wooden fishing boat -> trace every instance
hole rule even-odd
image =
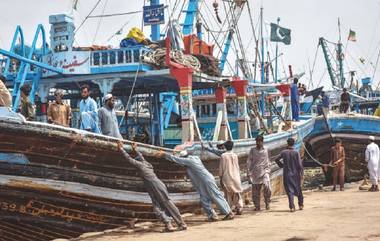
[[[367,166],[365,159],[365,149],[369,142],[367,138],[371,135],[376,137],[376,143],[380,144],[380,119],[379,117],[350,113],[352,114],[329,114],[327,118],[327,124],[322,116],[316,118],[315,123],[315,128],[305,140],[306,145],[311,155],[316,159],[328,164],[330,161],[330,149],[334,143],[332,139],[337,138],[341,139],[346,151],[346,182],[357,181],[363,179],[364,175],[368,173]],[[331,183],[331,170],[329,170],[326,176],[327,183]],[[330,129],[331,135],[328,129]]]
[[[135,169],[124,162],[117,148],[117,139],[74,129],[61,127],[44,123],[25,121],[16,114],[4,114],[8,109],[2,108],[0,118],[0,153],[23,153],[29,161],[21,163],[0,162],[0,194],[1,232],[17,239],[29,237],[30,233],[36,236],[34,240],[43,240],[62,237],[74,237],[84,232],[94,231],[128,225],[141,221],[154,220],[150,199]],[[172,198],[182,212],[193,212],[199,209],[199,196],[193,189],[184,168],[157,157],[157,153],[163,151],[171,154],[172,149],[142,144],[138,144],[138,149],[154,167],[157,175],[167,186]],[[278,156],[280,151],[286,147],[286,139],[291,136],[297,139],[299,147],[301,139],[312,131],[314,126],[314,118],[309,118],[295,124],[292,130],[266,136],[266,146],[272,161]],[[249,148],[255,144],[253,139],[235,140],[234,150],[239,154],[244,190],[248,191],[249,187],[246,177],[246,160]],[[216,155],[203,151],[198,141],[187,149],[191,153],[200,156],[208,170],[216,176],[219,163]],[[272,177],[275,193],[281,192],[281,170],[274,164],[272,168]],[[12,232],[17,227],[21,230],[33,230],[33,232]],[[124,141],[126,148],[130,148],[131,142]],[[49,225],[55,228],[46,229]]]

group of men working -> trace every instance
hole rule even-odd
[[[229,140],[215,148],[210,144],[206,146],[202,144],[202,149],[214,153],[220,157],[219,171],[220,185],[224,193],[220,191],[213,175],[206,169],[198,156],[190,155],[186,150],[176,151],[173,155],[163,152],[159,154],[166,159],[185,167],[194,187],[199,194],[202,207],[207,215],[209,221],[217,221],[218,217],[212,206],[213,202],[224,216],[224,220],[234,219],[234,215],[241,215],[243,210],[242,190],[238,156],[232,151],[234,143]],[[170,198],[166,186],[155,174],[152,166],[137,149],[136,144],[132,146],[133,150],[131,154],[127,153],[124,149],[122,142],[118,143],[119,148],[128,163],[137,169],[144,182],[146,189],[152,200],[153,211],[165,223],[167,231],[175,231],[170,221],[173,217],[180,230],[188,229],[178,209]],[[88,85],[83,85],[81,89],[82,100],[80,102],[81,129],[114,137],[122,139],[119,130],[114,107],[114,97],[108,93],[103,99],[104,106],[98,110],[96,102],[89,96],[90,90]],[[259,135],[256,139],[256,146],[250,149],[247,161],[247,174],[249,181],[252,185],[252,198],[256,211],[261,211],[260,196],[263,188],[265,208],[270,210],[271,193],[270,172],[271,166],[267,150],[264,146],[264,137]],[[282,151],[276,162],[283,170],[284,186],[288,197],[290,211],[295,212],[294,196],[298,197],[298,205],[300,210],[304,208],[303,196],[301,186],[303,171],[302,161],[299,152],[294,149],[295,139],[289,138],[287,142],[288,148]],[[55,90],[55,101],[48,106],[48,122],[63,126],[70,126],[71,116],[71,108],[62,101],[63,94],[62,90]],[[344,190],[345,151],[342,143],[338,138],[331,150],[331,162],[325,168],[329,166],[333,167],[333,191],[335,191],[338,178],[339,178],[340,190]],[[370,136],[370,142],[365,152],[365,158],[368,163],[368,168],[372,185],[369,191],[379,191],[378,184],[380,173],[380,153],[374,137]],[[20,88],[21,92],[21,102],[19,111],[28,120],[34,120],[34,108],[29,100],[30,86],[25,85]],[[0,83],[0,106],[11,107],[11,95],[3,83],[4,77]]]
[[[218,216],[212,206],[214,202],[220,213],[224,215],[223,220],[229,220],[233,219],[235,215],[242,215],[243,209],[243,202],[241,180],[238,156],[233,151],[234,142],[230,141],[226,141],[215,148],[210,144],[206,147],[202,142],[202,149],[213,153],[220,157],[219,172],[220,186],[224,193],[224,196],[219,188],[213,175],[207,170],[198,156],[189,154],[185,149],[174,150],[173,154],[161,152],[156,156],[164,158],[186,168],[187,173],[195,189],[200,194],[200,201],[209,221],[219,221]],[[166,187],[161,180],[158,179],[154,172],[153,167],[143,156],[137,149],[137,144],[133,144],[131,153],[126,152],[121,141],[118,146],[124,157],[127,162],[137,169],[144,182],[147,191],[152,201],[153,210],[160,219],[165,223],[166,231],[174,231],[175,229],[171,222],[171,217],[176,223],[179,230],[185,230],[187,227],[180,214],[178,209],[170,198]],[[256,146],[251,148],[247,162],[247,175],[252,186],[252,197],[255,207],[255,211],[260,211],[260,197],[261,189],[264,188],[265,209],[270,210],[271,191],[270,176],[271,166],[267,150],[264,146],[264,137],[259,135],[256,139]],[[294,196],[298,197],[299,210],[303,210],[303,197],[301,187],[301,180],[303,173],[303,168],[301,159],[298,151],[294,149],[295,140],[291,138],[288,141],[288,148],[281,152],[280,158],[277,162],[279,166],[284,168],[284,184],[286,192],[289,198],[289,207],[291,212],[295,212],[294,200]]]

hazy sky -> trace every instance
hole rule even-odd
[[[280,52],[285,54],[280,59],[280,74],[284,77],[284,66],[286,70],[289,64],[293,66],[293,72],[300,72],[304,71],[308,74],[300,80],[304,83],[309,84],[309,69],[308,61],[313,64],[319,37],[323,36],[330,41],[337,42],[338,38],[338,31],[337,20],[339,16],[341,20],[342,41],[346,48],[349,29],[355,30],[357,37],[357,42],[348,42],[345,65],[345,73],[349,70],[356,70],[359,78],[373,75],[377,57],[380,50],[380,0],[264,0],[258,1],[248,0],[253,13],[255,28],[258,24],[260,6],[264,6],[264,18],[267,31],[269,31],[269,23],[276,21],[277,17],[281,18],[280,25],[292,29],[292,43],[289,47],[279,43]],[[31,42],[36,28],[39,23],[44,24],[46,30],[49,31],[48,16],[52,14],[71,12],[72,0],[1,0],[0,31],[0,48],[8,49],[16,26],[22,25],[27,42]],[[76,36],[76,45],[87,46],[93,44],[110,44],[116,46],[123,36],[116,36],[108,42],[107,41],[124,23],[129,22],[124,29],[123,37],[128,31],[129,27],[141,26],[141,14],[132,15],[102,19],[95,40],[94,36],[100,19],[88,19]],[[117,13],[141,10],[144,3],[143,0],[102,0],[93,14],[110,13]],[[252,35],[248,14],[246,8],[239,22],[240,32],[248,59],[254,61],[254,45],[251,41]],[[330,81],[326,72],[326,68],[321,49],[319,49],[313,77],[314,86],[319,85],[331,86]],[[79,0],[78,9],[74,14],[76,26],[79,25],[98,0]],[[202,11],[210,28],[215,30],[219,27],[213,20],[213,11],[202,5]],[[215,0],[220,4],[219,11],[220,16],[224,21],[225,17],[222,0]],[[380,66],[375,74],[375,87],[380,79]],[[162,2],[173,7],[177,0],[162,0]],[[203,0],[210,7],[214,0]],[[150,28],[145,26],[144,31],[149,35]],[[275,50],[275,45],[271,43],[270,51]],[[234,54],[229,59],[233,64]],[[364,59],[364,64],[359,61],[360,57]],[[331,51],[334,51],[334,46],[330,45]],[[179,0],[180,6],[184,0]]]

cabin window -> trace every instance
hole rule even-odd
[[[125,51],[126,55],[126,63],[131,63],[131,58],[132,60],[131,55],[131,51],[129,50],[127,50]]]
[[[116,52],[109,52],[110,58],[110,64],[112,64],[112,65],[116,63]]]
[[[212,105],[212,114],[211,112],[212,116],[215,116],[217,112],[216,103],[215,103],[213,104]]]
[[[140,52],[137,48],[137,50],[133,50],[133,62],[138,63],[140,58]]]
[[[103,52],[102,54],[101,52],[102,58],[102,65],[107,65],[108,63],[108,56],[107,52]]]
[[[118,51],[118,63],[121,64],[124,62],[124,52],[122,51]]]
[[[94,53],[93,56],[93,65],[99,65],[100,63],[100,53]]]

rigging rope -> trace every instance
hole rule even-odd
[[[102,0],[98,0],[94,7],[93,7],[89,13],[81,23],[78,28],[74,31],[74,37],[75,35],[80,29],[84,24],[86,21],[95,10],[99,4]]]
[[[98,22],[94,37],[92,42],[92,46],[93,45],[96,39],[98,32],[100,28],[101,22],[102,24],[103,17],[102,15],[104,14],[108,1],[109,0],[106,0],[104,5],[103,7],[102,14]]]

